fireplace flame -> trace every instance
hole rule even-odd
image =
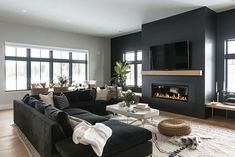
[[[174,93],[171,97],[169,94],[165,94],[159,93],[158,92],[154,94],[155,97],[168,99],[179,100],[183,101],[187,101],[187,97],[183,96],[182,97],[179,93],[175,94]]]

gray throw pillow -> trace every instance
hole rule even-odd
[[[60,109],[64,109],[70,106],[69,102],[66,96],[62,93],[58,96],[54,95],[54,102],[56,107]]]

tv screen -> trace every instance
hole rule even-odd
[[[179,42],[155,46],[150,47],[151,57],[151,69],[154,70],[185,70],[190,68],[190,64],[189,47],[189,41],[182,41],[184,42]]]

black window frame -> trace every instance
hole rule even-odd
[[[235,51],[234,53],[230,53],[229,55],[228,50],[228,42],[230,41],[234,41],[235,43],[235,39],[229,39],[225,41],[225,45],[224,56],[224,77],[225,83],[223,85],[223,92],[228,93],[226,94],[235,93],[235,91],[228,91],[228,87],[227,89],[228,85],[228,60],[233,59],[235,60]]]
[[[27,48],[27,53],[26,57],[10,56],[6,56],[6,51],[4,55],[5,57],[4,64],[5,64],[4,68],[5,84],[5,92],[24,91],[31,90],[31,62],[49,62],[49,83],[50,83],[56,78],[53,78],[53,63],[57,62],[62,63],[69,63],[69,82],[71,85],[72,81],[72,64],[75,63],[81,64],[85,64],[85,77],[86,81],[88,79],[88,50],[67,50],[52,48],[46,47],[48,48],[40,47],[36,47],[28,48],[31,46],[27,46],[26,50]],[[27,83],[27,89],[21,90],[6,90],[6,61],[9,61],[7,60],[18,61],[26,61],[27,69],[27,79],[26,77]],[[54,49],[54,51],[65,51],[69,52],[69,59],[57,59],[53,58],[53,50],[50,50],[49,54],[49,58],[35,58],[31,57],[31,50],[32,48],[43,49]],[[85,60],[72,60],[72,54],[73,52],[80,53],[85,53]],[[5,51],[7,46],[18,48],[26,47],[26,46],[23,46],[5,45]],[[83,52],[86,51],[87,51],[87,52]]]
[[[133,64],[134,66],[134,86],[130,85],[125,85],[124,89],[127,90],[127,89],[131,89],[133,91],[137,92],[141,92],[142,86],[143,85],[139,86],[137,84],[138,82],[137,81],[138,77],[137,74],[138,76],[137,71],[137,65],[140,64],[142,65],[142,58],[141,60],[137,60],[137,53],[140,52],[142,53],[142,57],[143,55],[143,51],[141,50],[133,50],[131,51],[127,51],[123,53],[123,60],[125,61],[129,64]],[[134,61],[127,61],[125,57],[126,56],[124,55],[130,53],[134,53]]]

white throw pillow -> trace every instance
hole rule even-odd
[[[106,89],[101,89],[98,87],[97,86],[96,99],[97,100],[105,100],[106,101],[110,100],[110,90]]]
[[[51,104],[50,105],[54,106],[53,93],[51,92],[47,95],[39,94],[40,99],[47,104]]]

